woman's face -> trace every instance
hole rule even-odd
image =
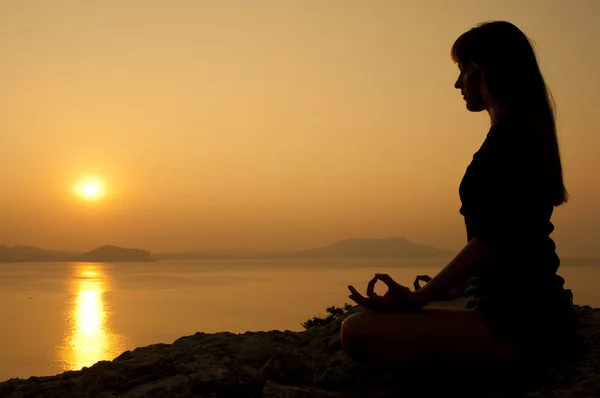
[[[462,64],[458,63],[460,73],[454,87],[460,90],[464,100],[465,100],[467,109],[472,112],[479,112],[487,109],[487,108],[483,93],[483,82],[481,69],[471,63]]]

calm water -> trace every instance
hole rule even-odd
[[[354,261],[342,260],[217,260],[116,264],[54,263],[30,263],[0,264],[0,380],[16,377],[50,375],[91,365],[99,360],[112,359],[125,350],[160,342],[170,343],[179,337],[201,331],[206,332],[260,330],[301,330],[301,322],[322,312],[328,305],[339,305],[349,301],[346,286],[352,284],[364,287],[375,271],[388,273],[401,283],[411,286],[415,275],[425,273],[433,276],[447,262],[438,260],[393,260]],[[600,293],[597,289],[600,267],[585,267],[564,265],[560,273],[574,291],[577,303],[600,307]]]

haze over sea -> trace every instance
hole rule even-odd
[[[49,375],[89,366],[100,360],[111,359],[128,349],[161,342],[170,343],[182,336],[202,332],[262,330],[302,330],[301,322],[321,313],[329,305],[341,305],[348,301],[346,285],[353,284],[364,287],[375,271],[388,273],[401,283],[411,286],[415,275],[424,273],[433,275],[447,263],[447,259],[316,260],[194,260],[139,263],[0,263],[0,318],[3,324],[0,342],[0,381],[10,378]],[[573,289],[576,303],[600,307],[600,293],[597,289],[597,281],[600,276],[600,265],[570,265],[567,259],[559,272],[567,280],[567,287]]]

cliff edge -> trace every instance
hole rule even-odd
[[[442,381],[443,375],[410,375],[406,370],[376,369],[350,359],[341,349],[338,330],[345,314],[325,325],[315,326],[304,332],[282,331],[208,334],[202,333],[180,338],[172,344],[157,344],[125,352],[112,361],[104,361],[84,369],[47,377],[31,377],[27,380],[13,379],[0,384],[0,397],[7,398],[43,397],[47,398],[90,397],[106,398],[115,397],[241,397],[335,398],[346,397],[416,397],[439,396],[433,389],[443,384],[445,397],[451,388],[458,389],[459,396],[490,397],[600,397],[600,375],[599,371],[600,348],[600,310],[584,306],[576,306],[581,325],[580,332],[585,337],[588,347],[583,355],[575,360],[550,367],[534,379],[530,377],[530,386],[511,386],[499,375],[496,381],[488,381],[482,386],[477,386],[472,382],[478,378],[470,375],[459,377],[448,376],[449,380]],[[445,384],[453,381],[459,380],[458,385]]]

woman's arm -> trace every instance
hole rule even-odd
[[[463,296],[470,283],[469,279],[465,279],[464,281],[453,287],[447,292],[441,295],[436,297],[433,301],[443,301],[452,300],[459,297]],[[433,279],[427,275],[418,275],[413,283],[414,291],[418,290],[422,288],[419,282],[423,281],[427,283]]]
[[[493,250],[487,245],[476,238],[473,238],[450,263],[422,288],[415,291],[415,294],[426,304],[448,294],[449,291],[462,283],[472,276],[478,274],[479,272],[492,266],[493,260],[495,256]]]

